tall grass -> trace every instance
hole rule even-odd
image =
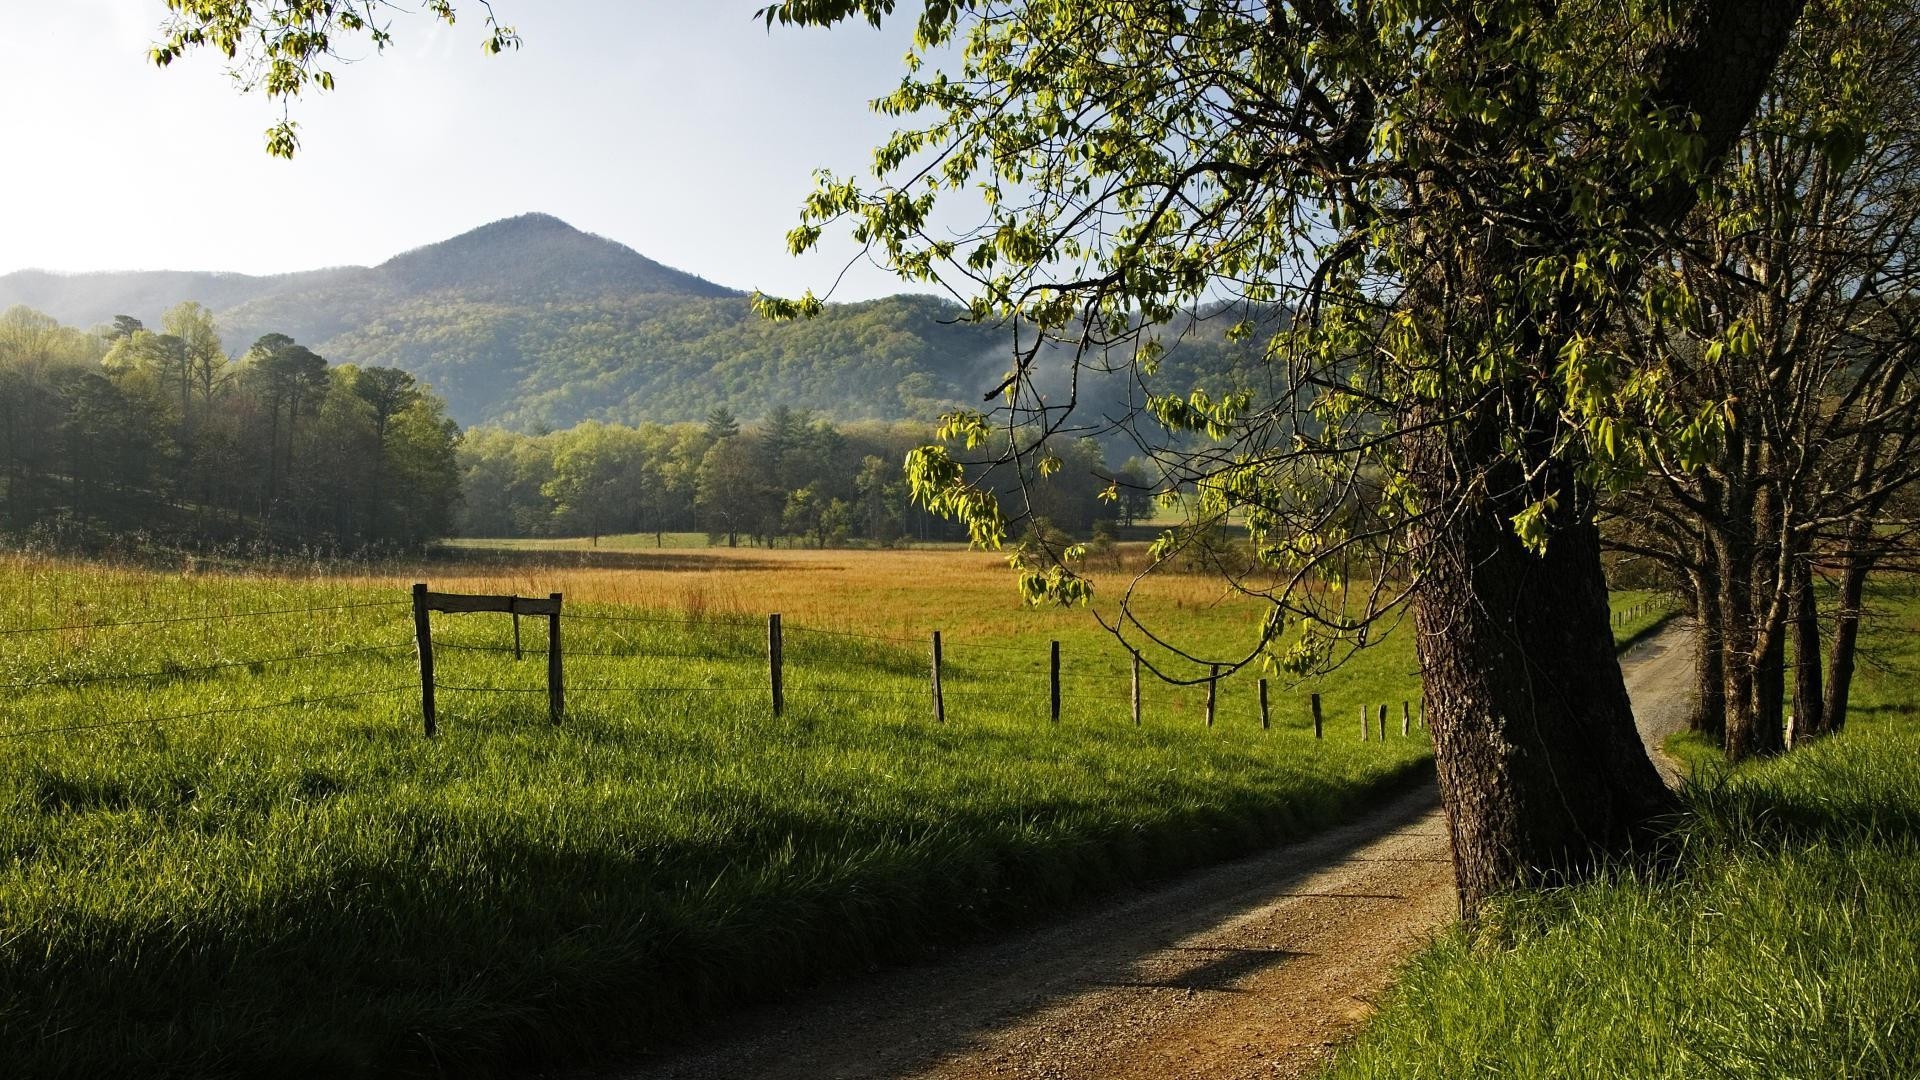
[[[1361,743],[1341,711],[1411,697],[1413,663],[1404,638],[1392,639],[1327,680],[1329,738],[1314,740],[1303,687],[1276,694],[1273,730],[1258,727],[1250,674],[1227,683],[1216,727],[1201,726],[1198,688],[1153,687],[1141,727],[1128,718],[1125,665],[1098,632],[1016,609],[981,611],[965,586],[925,576],[916,595],[890,576],[858,600],[823,574],[812,598],[787,574],[778,600],[821,613],[788,628],[788,715],[773,720],[766,699],[762,625],[740,596],[766,601],[769,577],[643,576],[468,582],[535,594],[566,586],[569,710],[563,726],[547,724],[540,657],[513,660],[506,616],[436,616],[442,736],[421,737],[403,581],[169,574],[16,559],[0,577],[0,629],[75,627],[0,636],[0,976],[0,1056],[8,1076],[475,1075],[657,1042],[710,1011],[1052,913],[1101,892],[1320,828],[1427,770],[1425,737]],[[948,723],[930,721],[921,634],[933,619],[949,631]],[[1254,614],[1169,597],[1164,606],[1204,640],[1235,638]],[[1065,640],[1069,689],[1062,724],[1047,723],[1044,642]],[[876,602],[905,595],[919,621]]]
[[[1911,679],[1920,666],[1920,595],[1901,589],[1879,597],[1885,615],[1867,639],[1881,666],[1863,670],[1846,734],[1729,775],[1700,753],[1688,758],[1704,771],[1689,792],[1684,856],[1677,870],[1658,874],[1622,872],[1606,882],[1561,891],[1521,894],[1496,907],[1478,934],[1453,933],[1418,958],[1359,1040],[1328,1072],[1332,1078],[1393,1077],[1912,1077],[1920,1074],[1920,724]]]

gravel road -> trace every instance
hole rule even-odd
[[[1310,1076],[1367,1015],[1398,963],[1456,916],[1447,834],[1430,784],[1403,794],[1347,826],[1140,892],[1048,927],[732,1018],[702,1045],[590,1075],[591,1080],[959,1080],[988,1077],[1030,1080],[1222,1080]],[[1685,723],[1692,660],[1687,630],[1676,626],[1632,649],[1622,660],[1643,737],[1654,746]]]

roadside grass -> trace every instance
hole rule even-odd
[[[1695,770],[1680,866],[1667,874],[1622,871],[1598,885],[1516,895],[1494,908],[1478,932],[1452,931],[1414,960],[1360,1037],[1326,1072],[1334,1080],[1458,1076],[1569,1077],[1903,1078],[1920,1075],[1920,709],[1911,689],[1920,662],[1920,592],[1906,586],[1881,589],[1865,644],[1877,662],[1860,671],[1847,732],[1781,758],[1728,772],[1716,753],[1696,738],[1668,744]]]
[[[1637,642],[1655,633],[1681,614],[1682,608],[1678,598],[1669,593],[1652,590],[1622,590],[1610,594],[1610,603],[1618,618],[1614,631],[1616,641],[1624,645]]]
[[[1202,726],[1202,688],[1148,685],[1143,725],[1130,723],[1126,664],[1086,614],[1020,610],[1001,561],[979,556],[859,565],[866,553],[831,552],[764,570],[635,573],[465,569],[434,587],[542,594],[564,588],[569,712],[559,728],[546,722],[542,658],[512,659],[507,616],[435,616],[442,736],[421,737],[406,574],[384,570],[348,577],[176,574],[16,557],[0,566],[0,629],[73,628],[0,635],[0,1072],[19,1077],[487,1074],[662,1043],[703,1015],[1050,915],[1102,893],[1319,829],[1430,773],[1428,740],[1398,736],[1398,701],[1417,698],[1409,635],[1395,635],[1324,680],[1328,738],[1314,740],[1304,687],[1274,687],[1272,730],[1259,728],[1251,671],[1223,680],[1217,725]],[[1146,605],[1206,649],[1240,642],[1259,612],[1179,582]],[[762,614],[785,606],[788,714],[769,715]],[[924,631],[947,630],[948,723],[930,719]],[[1045,642],[1062,639],[1067,680],[1062,723],[1047,722]],[[1393,702],[1392,738],[1360,742],[1354,712]],[[539,620],[528,621],[528,648],[544,646]]]

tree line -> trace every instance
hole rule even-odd
[[[913,504],[901,466],[907,452],[934,437],[927,426],[911,422],[862,422],[840,425],[783,404],[772,407],[760,422],[745,425],[727,408],[712,409],[704,423],[621,425],[590,421],[562,431],[527,434],[496,428],[473,429],[457,451],[465,498],[457,524],[461,535],[489,537],[588,536],[642,533],[704,532],[716,543],[770,546],[783,540],[821,547],[851,543],[965,539],[965,530]],[[1069,447],[1059,468],[1044,477],[1028,475],[1037,515],[1052,526],[1085,537],[1102,523],[1130,523],[1149,512],[1144,475],[1136,462],[1109,469],[1099,443],[1083,439]]]
[[[1684,598],[1700,632],[1695,727],[1737,758],[1774,753],[1844,727],[1870,573],[1913,566],[1920,491],[1920,267],[1913,259],[1920,217],[1920,7],[1903,0],[1860,12],[1815,11],[1787,52],[1732,162],[1684,225],[1682,239],[1655,279],[1685,301],[1621,339],[1661,381],[1661,408],[1699,419],[1694,442],[1646,447],[1644,471],[1612,501],[1607,536],[1617,551],[1653,566]]]
[[[327,546],[345,549],[417,544],[447,534],[460,493],[454,450],[460,434],[441,401],[399,369],[334,365],[285,334],[268,333],[237,354],[229,354],[206,307],[189,301],[167,310],[157,330],[127,315],[87,332],[21,306],[0,314],[0,528],[12,535],[80,546],[135,532],[186,543],[243,541]]]

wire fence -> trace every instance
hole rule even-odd
[[[789,693],[827,698],[928,699],[934,720],[946,720],[945,701],[1024,696],[1044,703],[1051,722],[1060,722],[1066,685],[1128,690],[1134,723],[1140,722],[1145,684],[1204,690],[1206,724],[1214,724],[1220,666],[1196,683],[1178,683],[1134,662],[1131,669],[1063,669],[1059,641],[1036,644],[946,640],[936,631],[924,637],[788,624],[774,614],[764,623],[727,615],[563,609],[559,593],[544,599],[433,594],[420,585],[409,600],[356,602],[171,617],[16,627],[0,630],[5,639],[180,624],[236,622],[267,617],[413,608],[413,640],[327,646],[248,657],[224,657],[191,664],[163,663],[148,670],[47,674],[0,683],[16,708],[24,695],[56,690],[211,679],[232,671],[335,664],[358,659],[414,653],[419,665],[419,683],[224,705],[176,713],[57,724],[0,732],[0,739],[158,725],[211,717],[353,702],[417,691],[428,736],[435,734],[435,695],[440,692],[468,695],[547,695],[553,722],[563,720],[565,695],[725,695],[763,698],[778,717]],[[433,653],[437,651],[546,661],[547,685],[500,685],[437,674]],[[512,639],[449,633],[446,618],[436,632],[433,612],[512,614]],[[684,669],[661,681],[630,677],[692,662],[721,665],[724,677],[687,680]],[[520,623],[526,617],[545,619],[550,631],[545,641],[523,640]],[[563,643],[562,620],[599,628],[583,642]],[[621,623],[673,629],[678,635],[623,636]],[[563,674],[564,663],[589,660],[591,677],[568,683]],[[1266,680],[1259,679],[1260,726],[1270,726]],[[1318,694],[1312,696],[1315,734],[1323,732]],[[980,659],[954,664],[944,656],[951,649]],[[877,684],[878,679],[916,678],[920,685]],[[1018,655],[1029,662],[1014,667],[997,660]],[[625,664],[625,671],[592,666],[602,661]],[[1379,735],[1386,738],[1386,708],[1382,705]],[[747,664],[759,668],[749,681],[741,681]],[[753,634],[754,641],[720,635]]]

